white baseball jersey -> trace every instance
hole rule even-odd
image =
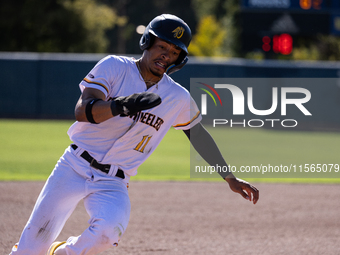
[[[123,170],[127,175],[132,176],[137,174],[137,168],[151,155],[172,125],[176,129],[180,129],[185,130],[191,128],[201,120],[201,116],[197,106],[187,90],[171,79],[168,75],[164,74],[158,85],[155,85],[148,89],[139,72],[135,62],[136,60],[132,58],[110,55],[99,61],[96,65],[79,85],[82,92],[85,88],[94,88],[104,92],[107,101],[114,97],[125,96],[146,91],[152,92],[158,94],[162,100],[161,104],[151,109],[140,112],[137,115],[125,117],[116,116],[98,124],[93,124],[86,122],[75,122],[69,129],[68,134],[73,142],[83,149],[87,151],[99,162],[103,164],[111,164]]]

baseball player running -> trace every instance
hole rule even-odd
[[[200,123],[201,117],[198,108],[187,90],[171,79],[168,75],[182,68],[187,61],[188,48],[191,38],[190,27],[182,20],[174,15],[164,14],[153,19],[147,27],[140,41],[140,47],[143,51],[142,57],[137,60],[127,57],[110,55],[99,61],[79,85],[82,93],[75,107],[76,122],[68,129],[68,134],[73,142],[65,151],[57,163],[40,194],[30,217],[22,233],[19,241],[11,251],[11,255],[50,255],[97,254],[117,245],[127,227],[130,213],[130,202],[128,194],[129,177],[136,175],[138,168],[151,154],[171,127],[184,131],[191,141],[198,153],[211,165],[227,165],[210,135]],[[85,207],[90,217],[88,228],[80,236],[72,236],[63,242],[55,242],[65,223],[80,200],[84,200]],[[235,178],[232,173],[220,173],[231,189],[254,203],[258,202],[259,194],[257,189],[245,181]]]

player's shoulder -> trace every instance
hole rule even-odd
[[[108,55],[100,60],[96,65],[96,68],[101,70],[105,70],[106,75],[111,75],[116,77],[121,76],[123,76],[129,74],[135,67],[135,62],[136,60],[132,57],[113,55]]]
[[[179,95],[183,95],[184,97],[188,97],[190,94],[188,90],[183,86],[177,82],[172,79],[169,75],[165,74],[164,77],[165,82],[166,82],[171,90],[172,91],[175,93],[177,93]]]
[[[171,86],[172,89],[177,89],[175,90],[182,91],[184,93],[189,93],[187,89],[183,86],[171,78],[169,75],[165,74],[164,75],[164,79],[166,83],[170,86]]]
[[[98,63],[102,63],[105,62],[112,65],[112,64],[117,65],[131,65],[135,63],[135,59],[132,57],[123,56],[113,55],[108,55],[99,61]]]

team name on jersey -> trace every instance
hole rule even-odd
[[[161,118],[155,115],[148,112],[138,112],[137,114],[129,116],[131,119],[132,117],[134,121],[138,121],[145,124],[150,126],[156,129],[156,131],[158,131],[163,123],[164,123],[164,120]]]

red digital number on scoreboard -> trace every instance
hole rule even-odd
[[[272,49],[273,51],[274,52],[278,54],[287,55],[291,54],[291,53],[293,49],[293,39],[291,35],[287,34],[282,34],[280,35],[274,35],[272,39],[268,36],[264,36],[262,39],[263,44],[262,47],[263,51],[268,52]],[[271,46],[271,42],[272,40],[272,44]]]

